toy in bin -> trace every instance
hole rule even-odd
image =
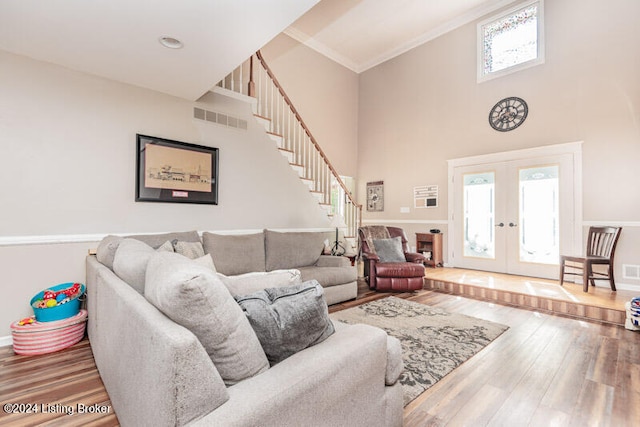
[[[85,293],[85,285],[74,282],[70,282],[57,285],[49,288],[39,293],[32,298],[30,303],[33,309],[35,315],[35,319],[39,322],[46,322],[55,321],[68,318],[77,315],[80,309],[80,297]]]

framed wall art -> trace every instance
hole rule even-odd
[[[384,181],[377,181],[375,182],[369,182],[366,184],[367,188],[367,211],[380,211],[378,212],[384,211]]]
[[[179,203],[218,204],[218,166],[219,156],[217,148],[209,147],[138,134],[137,138],[136,175],[136,189],[135,200],[143,202],[162,202]]]

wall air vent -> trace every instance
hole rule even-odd
[[[640,265],[635,265],[623,264],[623,278],[628,279],[635,279],[640,280]]]
[[[194,107],[194,118],[219,124],[225,126],[239,129],[243,130],[247,130],[248,124],[246,120],[242,119],[222,113],[218,112],[210,111],[199,108]]]

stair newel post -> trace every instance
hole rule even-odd
[[[248,92],[248,96],[255,97],[256,95],[255,85],[254,78],[254,55],[252,55],[249,60],[249,73]]]

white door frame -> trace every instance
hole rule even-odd
[[[582,205],[582,141],[574,142],[544,146],[461,158],[448,160],[448,229],[447,238],[448,266],[456,267],[456,260],[454,252],[455,239],[460,230],[455,229],[454,215],[455,211],[454,180],[454,171],[456,167],[478,165],[549,156],[564,154],[571,154],[573,159],[574,203],[573,235],[572,253],[582,253],[582,224],[583,220]]]

